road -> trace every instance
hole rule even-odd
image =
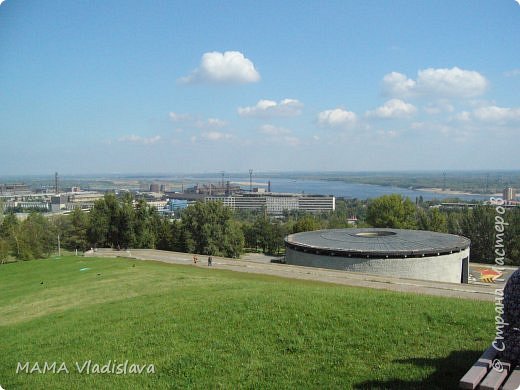
[[[486,283],[474,281],[470,284],[459,284],[388,277],[336,270],[271,263],[271,258],[266,256],[253,254],[240,259],[232,259],[213,256],[213,268],[233,271],[278,276],[288,278],[310,280],[354,286],[430,295],[489,301],[494,301],[496,287],[504,285],[500,283]],[[122,251],[116,251],[109,249],[98,249],[95,253],[87,252],[85,256],[108,257],[124,257],[142,260],[160,261],[168,263],[188,265],[207,268],[207,256],[199,255],[199,260],[197,264],[193,264],[193,254],[145,249]],[[478,267],[484,266],[478,264],[470,266],[472,274],[479,273]]]

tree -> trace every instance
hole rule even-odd
[[[319,221],[316,220],[316,218],[310,215],[306,215],[301,218],[299,218],[293,226],[292,231],[292,233],[296,233],[300,232],[311,231],[317,230],[321,228]]]
[[[244,243],[243,233],[234,222],[232,218],[233,216],[231,209],[225,206],[220,202],[198,202],[184,210],[181,225],[181,231],[183,243],[183,249],[188,252],[192,252],[210,255],[237,257],[242,252]]]
[[[9,244],[7,240],[3,238],[0,237],[0,264],[3,264],[8,260],[10,252]]]
[[[94,206],[90,212],[90,222],[87,229],[87,239],[92,247],[103,246],[107,245],[108,241],[109,228],[111,219],[110,211],[106,203],[106,195],[105,198],[95,201]]]
[[[415,206],[409,198],[403,199],[402,195],[394,194],[386,195],[374,199],[369,203],[367,211],[367,222],[375,227],[386,228],[392,228],[411,229],[416,228],[415,213],[416,209]]]
[[[446,214],[444,214],[437,208],[431,208],[426,211],[420,208],[417,211],[417,225],[420,230],[426,230],[438,232],[448,232],[448,222]]]
[[[11,212],[4,218],[0,227],[0,237],[2,237],[7,241],[9,248],[10,252],[17,258],[22,258],[25,248],[23,248],[22,237],[21,231],[20,224],[15,214]]]
[[[141,199],[137,202],[135,210],[135,224],[134,228],[135,236],[135,248],[155,248],[158,237],[158,229],[160,228],[161,222],[156,210],[154,207],[149,207],[144,200]]]
[[[488,263],[494,262],[494,235],[495,231],[494,220],[495,216],[494,209],[488,206],[478,206],[472,209],[466,209],[463,213],[460,222],[460,234],[470,239],[471,241],[471,247],[470,251],[472,261]]]
[[[87,231],[89,227],[89,216],[85,212],[78,208],[79,209],[74,209],[70,216],[67,216],[68,225],[65,225],[65,229],[61,235],[64,247],[71,250],[78,250],[83,251],[88,249]]]
[[[517,207],[507,213],[504,219],[509,223],[505,230],[505,242],[507,257],[513,265],[520,265],[520,208]]]
[[[21,235],[22,246],[26,251],[23,255],[23,259],[26,260],[37,258],[48,257],[53,252],[57,245],[57,236],[48,220],[40,213],[32,212],[22,224],[21,229],[22,237]]]

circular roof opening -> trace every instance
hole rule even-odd
[[[376,237],[380,237],[396,235],[396,233],[392,231],[365,231],[363,232],[359,232],[352,235],[359,237],[370,237],[368,238]]]

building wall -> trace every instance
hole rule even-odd
[[[469,258],[469,247],[463,251],[445,255],[414,258],[354,258],[323,255],[319,255],[312,253],[307,253],[288,248],[286,246],[286,262],[289,264],[334,269],[380,275],[425,280],[456,283],[461,283],[462,277],[463,259]]]
[[[335,197],[331,196],[308,196],[277,194],[269,194],[256,194],[253,196],[248,195],[242,196],[206,196],[204,201],[222,201],[224,205],[234,209],[245,210],[260,210],[265,208],[268,214],[275,215],[282,215],[285,210],[302,210],[312,212],[318,212],[331,211],[335,209]]]

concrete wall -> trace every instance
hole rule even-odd
[[[319,255],[297,251],[286,247],[286,260],[287,264],[317,267],[350,271],[389,276],[426,280],[456,283],[461,283],[463,258],[469,257],[469,248],[463,251],[445,255],[437,256],[413,258],[354,258],[334,256]]]

